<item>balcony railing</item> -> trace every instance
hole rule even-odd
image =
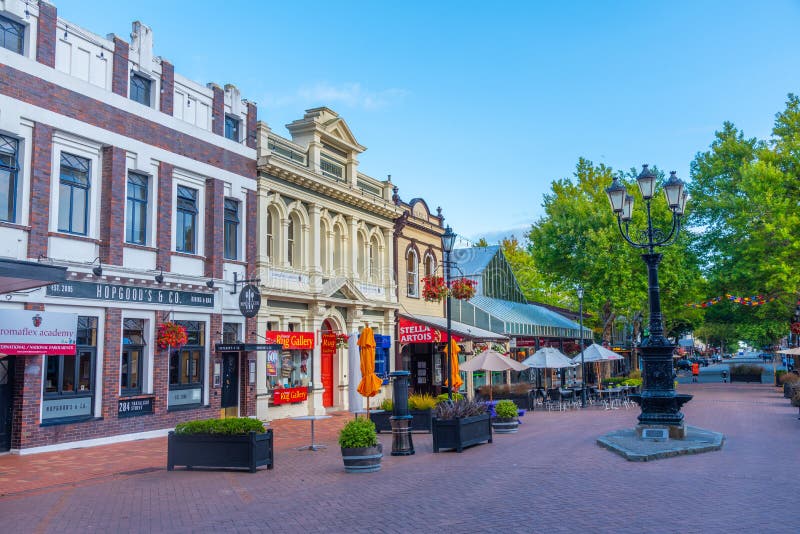
[[[307,166],[307,155],[304,153],[295,149],[289,145],[277,139],[278,138],[268,137],[268,149],[275,154],[292,162],[305,166]]]

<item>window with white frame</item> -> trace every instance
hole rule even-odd
[[[141,319],[124,319],[123,326],[122,350],[120,366],[120,389],[123,396],[141,394],[143,390],[144,352],[146,348],[145,333],[145,321]]]
[[[419,296],[419,275],[418,270],[419,260],[416,251],[413,249],[409,249],[407,255],[407,296],[418,298]]]
[[[295,247],[296,243],[295,238],[295,231],[296,231],[294,218],[291,214],[288,220],[287,231],[287,261],[290,266],[295,266],[295,262],[297,258]]]
[[[239,202],[234,199],[226,198],[224,201],[224,259],[238,260],[239,223],[240,225],[239,212]]]
[[[17,139],[8,136],[0,135],[0,221],[11,222],[16,222],[18,181],[19,168],[18,159],[19,143]]]
[[[225,115],[225,137],[236,142],[239,142],[241,138],[240,130],[241,120],[237,118],[230,115]]]
[[[433,276],[436,269],[435,259],[432,254],[427,254],[425,261],[425,276],[428,277]]]
[[[179,185],[177,188],[177,204],[176,215],[177,219],[176,238],[176,251],[191,254],[197,253],[197,230],[196,226],[198,213],[198,191],[191,188]]]
[[[147,240],[148,194],[148,185],[149,179],[146,175],[134,172],[128,174],[127,192],[126,235],[126,242],[141,245],[145,245]]]
[[[61,153],[60,168],[59,199],[58,231],[81,235],[88,235],[88,212],[91,163],[89,159],[66,153]]]
[[[94,393],[96,387],[95,378],[98,321],[98,317],[79,316],[77,321],[76,344],[76,353],[72,355],[46,355],[45,360],[45,367],[43,387],[42,422],[48,422],[55,420],[62,422],[91,417],[92,412]]]
[[[266,252],[267,260],[271,261],[273,254],[273,241],[274,231],[273,226],[274,222],[274,218],[272,214],[272,211],[268,209],[267,214],[266,231],[267,229],[266,238]]]
[[[4,48],[19,54],[23,54],[24,50],[24,44],[25,26],[4,16],[0,15],[0,47]]]

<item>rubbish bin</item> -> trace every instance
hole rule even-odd
[[[728,372],[727,370],[723,370],[721,373],[723,383],[727,383]]]

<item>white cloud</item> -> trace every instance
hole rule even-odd
[[[288,95],[267,95],[262,101],[268,106],[274,108],[291,106],[304,108],[323,105],[333,107],[340,106],[371,111],[387,107],[401,101],[409,92],[399,88],[390,88],[376,91],[365,88],[359,83],[355,82],[336,85],[325,82],[318,82],[314,84],[298,88],[294,94]]]

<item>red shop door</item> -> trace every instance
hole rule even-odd
[[[333,407],[333,357],[334,353],[323,351],[321,355],[321,379],[324,390],[323,395],[323,407]]]

